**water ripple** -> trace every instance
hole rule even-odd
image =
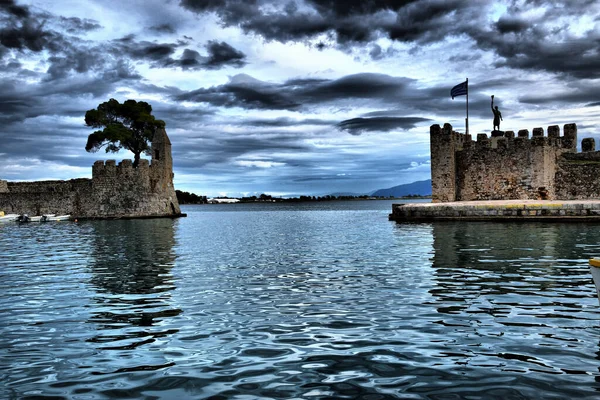
[[[188,218],[179,220],[103,221],[50,224],[0,224],[0,398],[50,397],[91,399],[104,398],[416,398],[593,398],[600,388],[600,310],[586,261],[600,252],[600,232],[595,225],[563,224],[438,223],[397,225],[386,220],[390,202],[356,202],[322,205],[248,205],[187,207]]]

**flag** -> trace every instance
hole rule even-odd
[[[451,96],[453,100],[455,97],[463,95],[467,95],[468,91],[468,80],[464,82],[459,84],[455,86],[451,89]]]

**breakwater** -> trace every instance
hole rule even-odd
[[[494,201],[469,201],[438,203],[425,203],[393,204],[389,219],[398,222],[412,222],[438,220],[496,220],[500,221],[515,220],[536,220],[541,221],[564,220],[600,221],[600,200],[496,200]]]

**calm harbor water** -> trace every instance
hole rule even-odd
[[[600,398],[600,309],[588,268],[587,258],[600,255],[600,224],[552,223],[430,223],[402,225],[387,221],[391,201],[183,206],[189,217],[176,220],[100,221],[0,225],[0,398],[167,398],[263,399],[274,398],[453,399]]]

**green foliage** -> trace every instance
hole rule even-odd
[[[95,152],[104,147],[106,152],[117,152],[122,149],[130,150],[134,155],[134,167],[138,166],[141,153],[149,154],[151,149],[151,142],[156,128],[164,128],[166,122],[156,119],[152,114],[152,108],[150,104],[133,100],[128,100],[121,104],[116,99],[110,99],[109,101],[102,103],[95,109],[88,110],[85,115],[85,122],[87,126],[95,128],[104,128],[94,132],[88,136],[86,151]]]
[[[205,196],[200,196],[193,193],[176,190],[176,194],[177,198],[179,204],[207,204],[207,197]]]

